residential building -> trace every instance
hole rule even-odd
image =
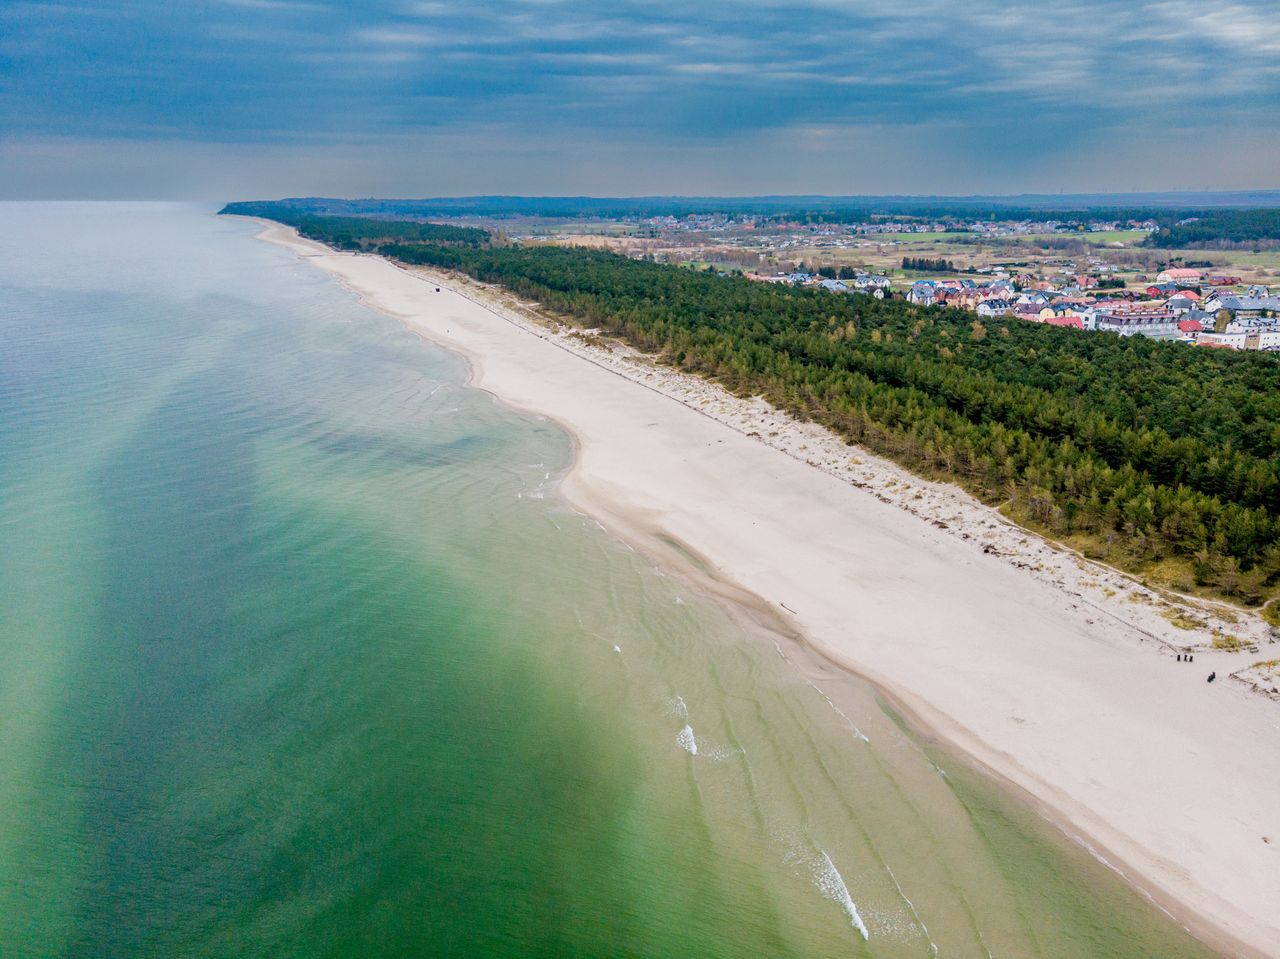
[[[1141,335],[1156,339],[1173,339],[1179,336],[1178,318],[1164,310],[1146,311],[1131,310],[1119,312],[1098,312],[1094,315],[1091,329],[1115,333],[1121,336]]]
[[[1269,329],[1246,332],[1245,349],[1273,351],[1280,350],[1280,328]]]
[[[1177,339],[1183,343],[1194,344],[1204,330],[1203,324],[1196,320],[1180,319],[1178,322],[1178,334]]]
[[[1156,283],[1167,283],[1197,285],[1201,283],[1203,275],[1200,270],[1188,268],[1170,268],[1159,273],[1156,278]]]
[[[1200,334],[1196,341],[1197,345],[1241,350],[1246,348],[1247,333],[1243,332],[1226,332],[1220,333],[1207,331]]]
[[[931,281],[917,281],[912,286],[906,298],[912,303],[919,305],[932,305],[937,299],[937,289]]]
[[[1271,295],[1265,296],[1241,296],[1233,294],[1215,292],[1205,299],[1203,307],[1207,312],[1216,313],[1224,309],[1235,319],[1246,317],[1259,317],[1268,313],[1273,314],[1280,313],[1280,296]]]

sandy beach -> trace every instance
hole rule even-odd
[[[370,304],[471,361],[474,384],[508,404],[563,424],[577,442],[577,460],[560,487],[568,500],[639,550],[704,582],[821,655],[795,657],[799,667],[833,697],[839,696],[840,666],[873,682],[921,726],[1019,790],[1063,830],[1088,846],[1196,934],[1230,954],[1280,957],[1280,703],[1266,695],[1276,682],[1250,665],[1280,656],[1261,620],[1204,604],[1184,604],[1039,540],[955,488],[923,480],[755,400],[743,400],[591,336],[539,323],[528,305],[464,279],[411,272],[378,257],[337,253],[264,221],[263,239],[286,246],[338,279]],[[1224,635],[1255,652],[1229,653],[1212,647]]]

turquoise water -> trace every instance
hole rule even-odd
[[[0,777],[0,956],[931,956],[1199,956],[1207,953],[1108,872],[988,786],[915,741],[864,686],[842,678],[839,711],[764,636],[661,573],[556,498],[555,481],[570,456],[565,435],[465,387],[464,365],[364,307],[306,262],[253,239],[253,225],[190,207],[157,205],[5,205],[0,208]]]

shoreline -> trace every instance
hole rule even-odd
[[[955,488],[922,480],[855,447],[822,445],[824,430],[651,362],[616,344],[593,342],[589,333],[555,331],[519,315],[524,304],[478,284],[325,248],[276,223],[263,223],[261,239],[284,246],[329,273],[368,304],[469,361],[472,384],[508,405],[555,421],[572,438],[573,460],[560,485],[566,500],[660,563],[688,574],[757,625],[794,640],[802,673],[829,687],[833,668],[867,679],[922,732],[1026,798],[1038,812],[1203,940],[1232,954],[1280,954],[1274,906],[1280,897],[1280,758],[1268,748],[1280,726],[1276,705],[1232,682],[1205,686],[1204,672],[1246,662],[1181,640],[1152,597],[1121,606],[1114,597],[1138,584],[1055,549]],[[1174,661],[1173,650],[1196,648],[1198,670]]]

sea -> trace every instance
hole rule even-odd
[[[468,386],[467,364],[371,309],[303,258],[254,238],[260,226],[199,204],[0,204],[0,955],[7,957],[1001,957],[1178,959],[1212,954],[1106,864],[908,722],[871,686],[844,676],[838,698],[778,642],[674,571],[659,569],[558,495],[573,449],[563,430]]]

